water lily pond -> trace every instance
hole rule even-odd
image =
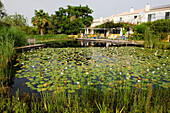
[[[92,88],[97,91],[98,90],[104,91],[105,89],[112,90],[113,87],[117,89],[139,88],[144,90],[151,86],[156,87],[169,88],[170,86],[170,50],[154,50],[136,47],[84,47],[82,48],[46,48],[35,50],[28,51],[20,54],[17,59],[19,62],[15,66],[21,65],[21,69],[17,71],[16,78],[19,79],[27,79],[25,84],[31,89],[40,92],[51,91],[59,93],[61,92],[68,91],[69,93],[73,93],[76,91],[78,91],[87,86]]]

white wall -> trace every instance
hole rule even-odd
[[[135,14],[133,12],[132,14],[120,15],[119,14],[117,15],[112,16],[104,18],[102,17],[98,18],[100,19],[95,19],[93,25],[92,23],[91,27],[95,27],[96,25],[100,25],[105,22],[109,19],[111,22],[112,20],[116,23],[120,22],[120,18],[122,18],[122,22],[127,22],[135,24],[137,24],[137,22],[148,22],[148,15],[150,14],[154,14],[155,12],[155,19],[150,20],[153,21],[160,19],[165,19],[165,12],[170,12],[170,8],[164,9],[159,9],[155,10],[157,9],[151,10],[153,9],[149,10],[150,8],[149,4],[148,6],[147,4],[145,10],[147,9],[147,10],[145,13],[144,10],[140,12]],[[134,20],[134,16],[137,16],[136,20],[135,18]]]

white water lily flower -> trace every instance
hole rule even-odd
[[[46,68],[45,70],[47,70]]]
[[[149,71],[149,69],[146,70]]]
[[[130,78],[130,77],[129,75],[128,77],[125,78],[129,80]]]
[[[158,71],[160,68],[157,68]]]
[[[87,85],[90,85],[90,82],[88,82]]]
[[[79,82],[76,83],[79,84]]]
[[[156,50],[155,55],[156,56],[158,51],[159,50]]]
[[[140,80],[136,81],[139,83],[142,81]]]
[[[89,74],[87,71],[86,74]]]
[[[151,72],[154,74],[155,72],[156,71]]]
[[[112,70],[112,68],[109,69]]]
[[[165,75],[167,74],[166,72]]]
[[[64,68],[67,69],[67,67]]]
[[[144,50],[144,48],[141,49]]]
[[[131,57],[133,57],[132,54]]]

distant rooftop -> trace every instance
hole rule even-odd
[[[168,5],[157,6],[152,8],[153,9],[157,9],[164,8],[168,8],[169,7],[170,9],[170,4],[166,4]]]

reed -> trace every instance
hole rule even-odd
[[[14,46],[14,39],[13,41],[12,37],[9,36],[8,32],[6,32],[5,28],[1,28],[0,31],[0,77],[1,85],[6,81],[9,79],[8,66],[9,61],[10,61],[12,56],[14,52],[13,48]]]
[[[147,90],[141,90],[137,88],[128,90],[117,90],[117,91],[113,88],[111,91],[106,89],[105,90],[104,92],[95,91],[92,89],[85,89],[88,87],[84,87],[81,91],[81,93],[69,93],[65,92],[59,93],[42,93],[41,99],[38,99],[34,96],[30,97],[28,94],[20,95],[18,93],[14,96],[11,96],[7,93],[5,97],[1,91],[0,101],[1,99],[0,105],[1,107],[0,112],[5,112],[3,111],[10,112],[74,112],[76,113],[83,112],[87,113],[92,112],[109,113],[114,112],[118,113],[135,112],[168,112],[170,103],[168,99],[169,97],[169,90],[160,88],[154,89],[150,88]]]

